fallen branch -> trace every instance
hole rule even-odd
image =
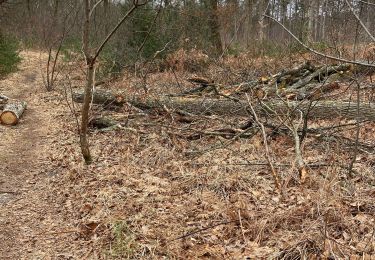
[[[299,124],[293,125],[292,124],[291,130],[294,138],[295,146],[295,154],[296,162],[299,174],[300,174],[301,183],[303,183],[305,182],[308,175],[308,172],[305,165],[302,154],[301,143],[301,139],[298,133],[298,129],[303,120],[303,116],[301,113],[301,120]]]
[[[226,221],[222,222],[206,227],[193,231],[181,236],[175,238],[168,241],[174,241],[182,239],[196,234],[207,230],[210,229],[214,228],[218,226],[224,225],[232,223],[236,223],[238,221]]]
[[[278,191],[281,193],[281,187],[279,177],[272,162],[270,155],[269,148],[267,140],[267,136],[264,125],[261,123],[252,105],[248,96],[247,95],[247,100],[253,116],[256,123],[260,126],[263,138],[263,144],[265,148],[265,156],[274,179],[275,185]]]

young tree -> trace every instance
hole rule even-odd
[[[102,1],[103,0],[99,0],[92,6],[90,0],[84,0],[84,20],[82,34],[82,49],[85,57],[86,63],[87,78],[84,93],[84,101],[82,107],[81,117],[80,136],[80,142],[82,154],[84,158],[86,164],[90,164],[92,161],[88,139],[87,132],[88,132],[89,114],[90,102],[92,97],[92,93],[95,76],[95,65],[98,57],[107,43],[112,37],[128,17],[139,7],[146,4],[147,0],[141,3],[137,0],[133,0],[132,6],[129,10],[120,20],[117,24],[108,34],[96,50],[92,52],[92,47],[90,43],[90,33],[91,17],[93,13]]]

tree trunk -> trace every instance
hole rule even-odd
[[[84,3],[85,19],[83,29],[83,51],[86,59],[87,69],[87,76],[86,83],[81,114],[80,139],[81,151],[86,164],[90,164],[92,162],[92,158],[90,152],[88,139],[87,132],[89,120],[89,111],[91,98],[92,94],[92,90],[94,79],[94,70],[95,60],[93,60],[89,51],[89,43],[90,21],[90,0],[85,0]]]
[[[218,0],[205,0],[208,13],[208,24],[210,28],[210,36],[211,44],[213,45],[214,49],[215,55],[220,55],[223,49],[221,37],[220,32],[220,26],[218,14]]]
[[[313,42],[314,40],[314,32],[315,10],[315,4],[316,0],[308,0],[307,3],[308,22],[307,31],[307,41],[309,42]]]
[[[92,90],[94,79],[94,65],[90,63],[87,69],[87,80],[85,90],[81,115],[81,120],[80,139],[82,154],[86,163],[86,164],[90,164],[92,160],[92,158],[90,152],[88,139],[87,134],[88,125],[89,121],[89,113],[90,105],[92,94]]]
[[[321,27],[321,41],[325,42],[326,32],[326,20],[328,5],[328,0],[323,0],[322,9]]]
[[[117,106],[121,105],[125,103],[125,101],[122,95],[118,95],[108,91],[96,90],[94,95],[92,97],[92,103],[96,104],[105,105],[105,106],[109,105],[113,105]],[[85,96],[83,91],[78,91],[73,93],[73,99],[74,101],[79,103],[83,103],[84,99],[84,95]]]
[[[249,117],[248,102],[242,100],[238,101],[227,99],[204,99],[180,97],[161,97],[159,98],[151,98],[144,100],[140,98],[123,98],[121,102],[117,102],[117,105],[128,103],[136,107],[144,110],[151,109],[158,109],[163,110],[167,107],[174,110],[178,110],[196,114],[211,114],[232,116]],[[309,102],[304,102],[288,101],[287,103],[282,101],[265,101],[262,106],[258,104],[255,108],[256,112],[261,115],[276,113],[281,115],[286,113],[288,110],[297,111],[301,111],[305,113],[309,112],[309,118],[328,119],[340,117],[350,119],[357,119],[357,107],[355,102],[325,101],[313,101],[311,108]],[[359,119],[375,121],[375,103],[360,103]],[[111,93],[106,91],[95,91],[93,101],[103,99],[95,97],[98,95],[101,96],[110,97]],[[82,92],[76,92],[73,96],[74,102],[82,102]],[[112,99],[115,105],[119,95],[112,95]]]
[[[265,30],[266,26],[264,18],[262,15],[265,11],[265,4],[266,4],[264,0],[260,0],[259,2],[258,0],[258,6],[259,4],[258,11],[259,13],[257,17],[258,19],[258,33],[259,37],[258,39],[260,44],[262,44],[265,40]],[[267,11],[268,12],[270,12],[269,8]]]
[[[16,125],[21,117],[23,113],[26,108],[26,102],[19,101],[16,101],[9,103],[4,106],[4,109],[0,116],[0,120],[2,124],[7,125]]]
[[[124,22],[134,11],[138,7],[147,3],[147,1],[142,4],[139,4],[138,1],[134,1],[132,7],[122,18],[113,29],[105,38],[101,44],[92,55],[90,48],[90,13],[91,9],[90,0],[84,0],[84,21],[82,31],[82,47],[85,58],[86,59],[87,77],[83,100],[81,115],[80,138],[80,142],[82,154],[84,158],[86,164],[90,164],[92,162],[92,158],[90,152],[88,139],[87,132],[89,120],[89,113],[90,105],[92,97],[92,92],[94,84],[95,76],[95,68],[96,60],[107,43],[116,32],[118,29]]]
[[[281,21],[283,25],[287,26],[288,14],[288,2],[285,0],[281,0],[281,4],[280,11]],[[284,40],[285,40],[285,34],[286,34],[285,30],[281,30],[281,39]]]
[[[104,17],[106,21],[109,20],[109,9],[110,3],[109,5],[109,0],[105,0],[103,1],[104,13]],[[104,27],[104,31],[105,35],[108,35],[109,31],[109,24],[107,23],[105,23]]]

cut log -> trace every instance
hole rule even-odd
[[[0,116],[0,120],[2,124],[7,125],[16,125],[19,121],[19,120],[23,113],[26,108],[26,102],[20,101],[13,101],[10,103],[6,104],[3,111]]]
[[[135,97],[133,98],[123,99],[122,103],[127,102],[134,106],[143,110],[152,109],[160,109],[164,111],[165,107],[177,111],[183,111],[194,114],[210,114],[234,116],[249,117],[248,105],[247,101],[242,100],[220,99],[196,98],[176,97],[165,97],[144,99]],[[340,117],[348,119],[357,119],[357,104],[354,102],[328,101],[313,101],[311,108],[309,102],[303,102],[291,101],[287,102],[289,108],[286,107],[286,103],[282,101],[265,101],[262,105],[258,105],[254,108],[257,114],[270,115],[274,112],[282,115],[289,110],[306,112],[309,111],[310,118],[330,119]],[[358,119],[375,121],[375,103],[366,103],[360,103],[359,110],[359,115]],[[76,102],[82,102],[82,96],[75,92],[73,100]],[[95,91],[93,101],[97,100],[96,95],[103,96],[102,91]],[[111,98],[111,93],[109,92],[104,95]],[[116,95],[112,95],[112,99],[116,99]]]
[[[351,65],[347,64],[341,64],[343,65],[331,66],[324,66],[307,76],[301,77],[300,80],[295,83],[288,88],[294,89],[298,89],[306,85],[314,79],[318,77],[318,81],[322,81],[322,78],[341,71],[348,71],[351,67]]]
[[[291,89],[287,88],[282,92],[284,93],[280,93],[281,96],[285,96],[289,99],[294,96],[298,100],[302,100],[306,99],[315,100],[319,98],[324,94],[340,88],[339,79],[341,78],[341,74],[337,73],[334,74],[332,74],[326,78],[324,82],[318,83],[310,83],[298,89]]]
[[[308,61],[298,66],[291,69],[282,71],[277,74],[273,75],[272,77],[277,80],[278,83],[283,82],[281,81],[287,77],[293,77],[299,74],[301,74],[301,72],[307,71],[311,71],[311,72],[316,70],[316,68],[312,65],[310,61]]]
[[[111,105],[120,106],[127,102],[126,101],[123,96],[119,94],[115,94],[109,91],[101,90],[96,90],[92,98],[92,103],[96,104],[105,105]],[[82,90],[83,91],[78,91],[73,93],[72,97],[73,101],[80,103],[82,103],[84,98],[84,91]]]

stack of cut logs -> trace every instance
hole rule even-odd
[[[23,113],[26,108],[26,102],[22,101],[14,100],[9,99],[7,96],[0,94],[0,112],[1,110],[0,117],[0,122],[5,125],[16,125],[21,117]]]

